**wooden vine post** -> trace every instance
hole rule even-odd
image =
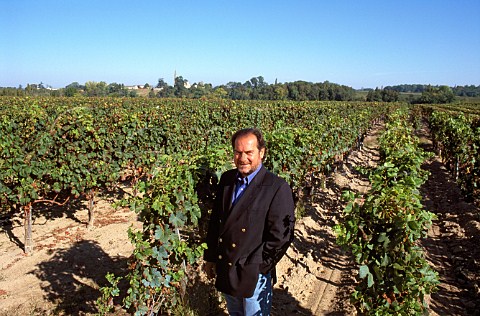
[[[66,198],[64,202],[60,203],[56,201],[57,195],[54,200],[47,200],[41,199],[30,202],[22,207],[24,214],[24,254],[30,254],[33,252],[34,248],[32,229],[33,222],[32,221],[33,204],[38,203],[49,203],[61,206],[65,205],[69,201],[70,197]]]
[[[88,221],[87,228],[93,228],[94,224],[95,217],[94,210],[94,202],[95,196],[96,194],[95,189],[91,189],[87,194],[88,204]]]
[[[34,251],[33,250],[32,227],[32,204],[31,202],[26,205],[23,206],[24,214],[24,226],[25,232],[24,247],[24,251],[27,255]]]

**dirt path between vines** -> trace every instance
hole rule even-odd
[[[88,215],[85,202],[70,206],[75,210],[53,208],[51,212],[42,211],[40,216],[34,216],[33,233],[34,253],[26,256],[23,252],[23,219],[18,216],[8,219],[3,219],[0,235],[0,315],[87,315],[96,313],[95,301],[100,296],[99,287],[106,285],[105,276],[107,272],[120,273],[126,266],[127,257],[134,251],[127,237],[127,231],[129,226],[142,227],[136,220],[136,214],[126,209],[114,210],[111,205],[112,200],[99,200],[96,207],[97,217],[95,228],[87,230]]]
[[[448,171],[438,156],[426,163],[424,168],[430,172],[430,177],[421,189],[425,209],[436,214],[438,218],[434,221],[426,239],[422,240],[422,245],[426,251],[427,258],[435,270],[439,273],[440,281],[437,292],[431,295],[430,309],[433,315],[480,315],[480,208],[472,203],[466,202],[455,180]],[[425,136],[429,133],[424,128],[419,135],[424,148],[432,152],[432,142]]]
[[[21,217],[0,218],[0,315],[91,315],[96,312],[95,301],[100,294],[99,287],[105,285],[105,273],[110,272],[120,273],[125,270],[127,259],[133,249],[126,234],[129,226],[140,227],[135,214],[127,209],[114,210],[111,206],[112,199],[97,200],[98,217],[96,228],[91,230],[86,229],[87,215],[86,204],[78,203],[66,209],[42,212],[42,216],[35,217],[33,231],[35,250],[31,256],[23,256],[23,230]],[[338,220],[344,205],[340,198],[342,191],[346,189],[363,193],[369,189],[369,180],[356,171],[356,167],[374,167],[378,160],[377,139],[381,126],[375,126],[365,138],[363,148],[354,152],[326,180],[323,186],[315,187],[305,207],[305,217],[297,222],[294,243],[277,267],[278,283],[274,286],[273,315],[357,315],[349,300],[349,296],[354,286],[356,269],[348,255],[336,245],[332,228]],[[464,201],[454,182],[438,159],[432,159],[425,167],[433,174],[422,189],[425,207],[439,216],[427,237],[422,243],[435,270],[439,272],[442,282],[437,293],[433,294],[430,300],[431,315],[479,315],[480,227],[479,208]],[[195,301],[204,307],[199,309],[199,315],[225,315],[222,304],[216,301],[216,306],[206,306],[205,300]],[[211,287],[204,284],[198,292],[199,299],[211,293]],[[426,147],[430,145],[426,136],[421,134]],[[123,311],[117,311],[115,315],[125,315]]]
[[[332,227],[337,221],[344,206],[340,198],[343,189],[364,193],[369,189],[369,180],[357,172],[357,167],[371,168],[375,166],[379,157],[377,140],[381,127],[377,125],[370,132],[365,139],[363,148],[352,153],[344,164],[327,180],[326,188],[317,190],[306,217],[298,222],[295,242],[279,265],[279,282],[274,300],[275,310],[273,315],[356,315],[355,311],[349,302],[349,296],[354,287],[355,278],[357,271],[351,259],[336,246]],[[424,208],[438,216],[422,243],[428,260],[439,274],[441,284],[429,300],[430,304],[429,315],[480,315],[480,210],[472,203],[465,202],[458,187],[437,156],[427,162],[423,167],[431,173],[428,181],[422,186]],[[432,151],[432,144],[425,128],[418,132],[422,146],[427,150]]]
[[[293,246],[289,248],[286,257],[282,259],[278,266],[279,283],[275,286],[273,315],[356,315],[355,308],[349,303],[349,296],[354,286],[356,271],[355,267],[347,254],[336,245],[333,227],[338,221],[345,205],[341,198],[341,194],[345,190],[363,193],[367,192],[370,186],[368,178],[358,172],[355,167],[374,168],[379,159],[378,146],[377,140],[381,126],[377,125],[365,136],[363,148],[354,151],[349,155],[348,159],[336,167],[336,171],[327,178],[324,185],[316,188],[312,195],[311,203],[306,204],[306,216],[297,222],[295,240]]]

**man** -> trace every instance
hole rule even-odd
[[[234,161],[236,168],[225,172],[220,179],[219,188],[211,216],[207,236],[208,247],[204,255],[205,262],[204,269],[210,279],[216,276],[215,286],[220,292],[224,293],[230,315],[269,315],[272,302],[272,279],[275,280],[275,265],[285,253],[293,238],[294,220],[294,205],[291,188],[283,179],[266,170],[262,163],[265,153],[265,142],[259,129],[241,129],[232,136],[232,146],[234,150]]]

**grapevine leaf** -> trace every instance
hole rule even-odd
[[[359,272],[359,277],[361,278],[365,278],[369,272],[370,274],[369,269],[367,265],[362,265],[361,267],[360,265]]]

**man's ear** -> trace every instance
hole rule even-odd
[[[259,153],[262,160],[263,160],[265,153],[265,148],[262,148]]]

